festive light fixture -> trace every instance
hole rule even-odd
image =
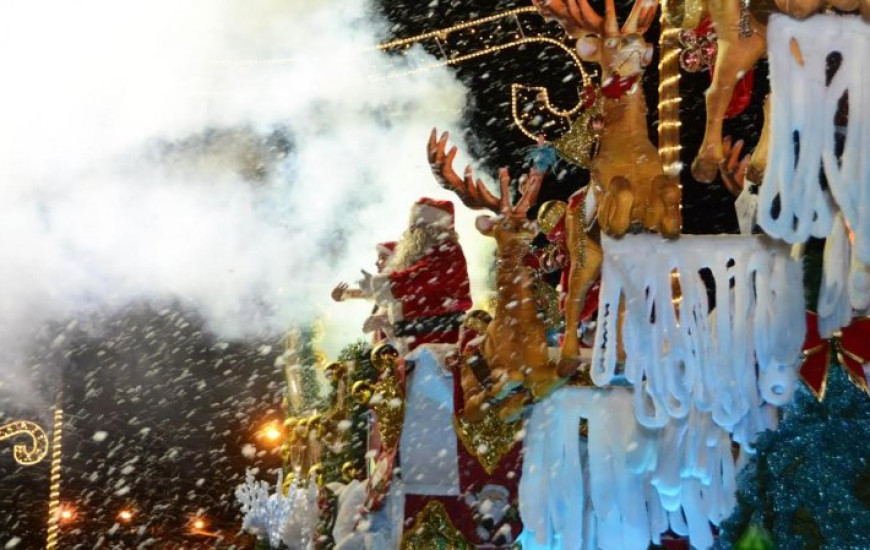
[[[659,152],[665,173],[674,176],[678,176],[681,168],[680,157],[680,130],[681,126],[680,117],[680,66],[679,61],[681,50],[679,42],[680,29],[670,26],[668,22],[667,3],[662,3],[660,19],[661,29],[659,40],[660,59],[658,68],[660,82],[658,87],[659,97],[658,109],[659,113],[658,133],[659,137]]]
[[[487,55],[529,44],[544,44],[559,48],[570,57],[581,76],[583,89],[591,86],[591,77],[585,70],[579,57],[575,50],[560,40],[545,36],[525,36],[517,16],[526,13],[537,13],[537,8],[530,6],[508,11],[418,35],[381,44],[377,48],[386,51],[402,48],[406,49],[415,43],[431,39],[435,40],[444,60],[405,71],[392,73],[385,78],[411,75],[444,66],[452,66]],[[475,27],[507,17],[513,17],[518,31],[513,36],[514,40],[501,44],[485,44],[479,50],[464,54],[448,52],[443,41],[452,33],[467,29],[471,32],[475,31]],[[573,107],[562,111],[552,106],[546,88],[515,83],[511,87],[511,115],[520,132],[536,142],[539,136],[527,129],[525,123],[519,113],[518,105],[520,93],[530,91],[536,93],[536,99],[540,101],[543,109],[551,115],[561,118],[570,124],[570,118],[581,110],[584,102],[581,96]]]
[[[13,456],[16,462],[21,465],[26,466],[37,464],[46,456],[48,449],[48,439],[45,430],[37,424],[33,422],[25,420],[19,420],[0,426],[0,441],[19,436],[30,436],[32,443],[30,446],[19,444],[15,444],[13,448]]]
[[[195,534],[204,534],[204,530],[208,527],[208,520],[204,516],[198,515],[190,518],[189,527],[190,525],[190,531]]]
[[[70,504],[62,504],[59,509],[58,517],[60,524],[69,524],[74,522],[77,518],[77,512],[74,506]]]
[[[62,393],[58,392],[57,403],[54,412],[52,442],[52,453],[50,477],[49,509],[46,544],[46,550],[54,550],[57,546],[60,515],[59,513],[60,503],[61,461],[62,453],[61,449],[63,420],[62,401]]]
[[[283,433],[281,429],[276,422],[268,422],[258,433],[259,437],[269,443],[272,444],[278,443],[282,439]]]

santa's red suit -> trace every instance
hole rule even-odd
[[[425,225],[442,230],[445,237],[434,245],[420,258],[410,265],[391,270],[387,273],[373,276],[371,282],[374,299],[389,311],[390,319],[396,336],[409,351],[424,343],[456,343],[458,338],[458,330],[465,312],[471,308],[470,288],[466,261],[461,247],[455,239],[454,226],[454,211],[452,202],[422,197],[412,206],[410,226]]]

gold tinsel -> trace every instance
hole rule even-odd
[[[418,514],[412,527],[406,531],[402,539],[401,550],[473,550],[474,546],[469,543],[458,529],[452,523],[446,510],[441,502],[433,500],[427,503],[423,510]]]
[[[588,170],[595,151],[600,131],[595,128],[596,120],[601,118],[603,110],[603,103],[600,91],[596,91],[596,97],[595,102],[590,108],[583,110],[579,116],[571,123],[570,129],[557,139],[552,142],[553,146],[563,158]]]
[[[460,440],[467,451],[474,456],[489,475],[493,473],[504,455],[508,453],[516,443],[516,434],[522,427],[522,421],[516,422],[506,422],[500,419],[495,409],[491,407],[486,411],[484,418],[477,422],[470,422],[454,415],[453,421],[455,430]]]

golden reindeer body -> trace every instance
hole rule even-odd
[[[515,391],[522,387],[530,391],[534,398],[544,397],[558,385],[559,377],[556,373],[556,363],[549,359],[545,322],[538,313],[534,295],[534,272],[524,262],[531,249],[531,242],[538,230],[527,218],[528,209],[534,203],[544,174],[532,169],[523,187],[523,195],[516,205],[511,204],[509,188],[510,176],[505,168],[499,174],[501,198],[494,197],[479,179],[475,181],[470,169],[466,169],[465,177],[461,178],[453,171],[452,162],[456,152],[455,146],[446,153],[448,134],[444,133],[439,140],[434,129],[428,147],[429,162],[436,180],[444,187],[456,193],[465,205],[473,209],[487,209],[498,215],[494,217],[484,215],[477,218],[476,226],[480,232],[495,239],[497,247],[497,300],[493,318],[486,328],[485,338],[481,348],[481,356],[488,369],[491,383],[483,392],[483,400],[499,402],[509,398],[512,405],[504,408],[506,418],[515,415],[524,399],[516,399]],[[471,411],[466,405],[466,416],[471,418],[480,413],[478,396]]]
[[[652,60],[652,46],[644,41],[643,35],[655,18],[657,3],[637,0],[621,29],[617,23],[614,0],[605,0],[605,16],[600,15],[584,0],[532,0],[545,19],[555,20],[573,37],[577,39],[576,49],[582,60],[598,63],[602,70],[603,108],[598,154],[592,163],[591,172],[597,204],[597,216],[601,230],[615,237],[623,236],[635,224],[646,230],[659,232],[666,237],[678,236],[681,226],[680,198],[681,192],[676,177],[665,174],[658,151],[649,139],[646,120],[646,104],[640,81],[645,68]]]
[[[717,36],[718,48],[712,82],[706,93],[706,124],[704,137],[697,156],[692,164],[692,175],[696,180],[707,183],[712,182],[725,161],[722,133],[723,120],[738,81],[748,71],[767,53],[766,24],[760,22],[767,14],[760,10],[755,12],[742,4],[741,0],[706,0],[706,11],[714,25]],[[832,7],[844,12],[859,10],[866,21],[870,21],[870,0],[775,0],[776,7],[785,14],[800,19],[805,18],[821,11],[827,7]],[[757,170],[765,163],[767,134],[759,138],[765,149],[753,155],[752,165]],[[685,9],[684,12],[703,13],[703,10],[693,10]],[[691,20],[682,26],[692,26],[698,22]]]
[[[643,35],[655,18],[657,4],[636,1],[622,28],[618,25],[613,0],[606,0],[604,17],[600,15],[584,0],[532,0],[542,16],[558,22],[568,34],[577,39],[576,49],[582,59],[601,65],[603,86],[617,92],[606,93],[603,101],[598,153],[591,163],[591,180],[600,230],[616,237],[624,235],[634,224],[667,237],[676,237],[681,230],[680,188],[676,177],[664,173],[660,154],[648,137],[645,98],[639,81],[652,56],[652,46],[644,41]],[[600,276],[603,254],[597,234],[588,232],[592,225],[585,214],[586,200],[570,201],[566,217],[566,226],[571,266],[565,306],[565,336],[561,353],[559,374],[565,374],[580,362],[580,347],[576,329],[588,290]]]

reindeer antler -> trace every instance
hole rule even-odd
[[[516,217],[525,218],[530,207],[534,205],[541,187],[545,172],[540,171],[533,166],[530,170],[525,181],[521,183],[520,188],[521,197],[517,204],[504,214]],[[500,184],[503,196],[509,193],[510,176],[508,170],[504,167],[500,172]]]
[[[622,28],[622,34],[636,33],[643,35],[655,20],[658,4],[657,0],[635,0],[634,5]]]
[[[621,30],[618,24],[614,0],[605,0],[605,12],[603,16],[590,6],[587,0],[531,0],[544,17],[556,19],[574,38],[581,38],[583,33],[593,33],[599,35],[614,35],[632,33],[644,34],[654,20],[658,5],[657,0],[636,0],[632,10]]]
[[[588,4],[588,0],[568,0],[567,7],[577,26],[585,30],[598,34],[603,34],[605,27],[605,19],[594,9]]]
[[[429,162],[433,175],[438,183],[444,188],[454,192],[467,207],[474,209],[488,209],[497,214],[510,209],[509,194],[502,191],[501,200],[492,195],[480,179],[474,180],[473,172],[470,166],[466,166],[464,179],[460,178],[453,169],[452,164],[457,151],[455,146],[445,153],[450,132],[445,132],[436,141],[437,129],[433,128],[429,138],[427,153]]]
[[[533,4],[544,18],[556,20],[572,37],[579,38],[588,33],[602,34],[604,30],[604,19],[588,4],[587,0],[532,0]]]
[[[475,180],[470,166],[466,166],[464,179],[460,178],[451,167],[458,149],[454,146],[447,152],[446,148],[450,133],[445,132],[437,139],[437,129],[432,129],[427,148],[428,158],[433,175],[441,186],[454,192],[467,207],[474,209],[486,208],[495,213],[510,217],[526,217],[530,207],[534,205],[541,187],[545,173],[533,167],[520,187],[521,198],[515,206],[510,203],[510,175],[507,168],[500,168],[499,175],[500,198],[495,198],[480,179]]]

